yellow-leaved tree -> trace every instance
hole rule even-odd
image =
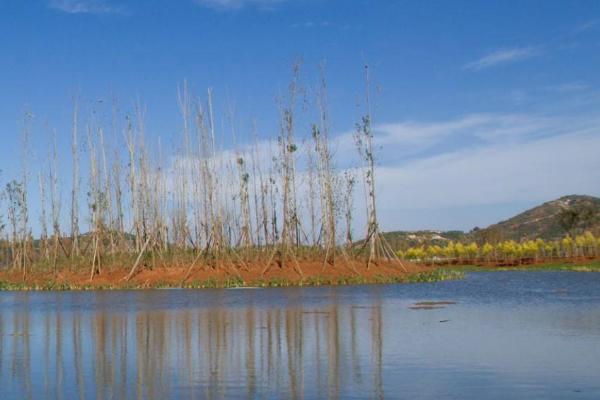
[[[489,262],[491,259],[492,253],[494,252],[494,248],[490,243],[486,242],[482,247],[481,252],[483,257]]]

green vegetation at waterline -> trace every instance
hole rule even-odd
[[[453,271],[459,271],[464,273],[482,271],[562,271],[585,272],[600,272],[600,259],[585,263],[577,263],[563,262],[540,264],[509,266],[502,266],[498,267],[490,266],[462,265],[454,265],[449,268]]]
[[[143,284],[127,282],[108,284],[74,284],[63,282],[50,281],[43,284],[20,282],[16,283],[0,281],[0,291],[76,291],[99,290],[126,290],[149,289],[217,289],[240,288],[266,288],[289,287],[320,286],[354,285],[375,284],[393,284],[431,282],[462,279],[465,275],[463,271],[443,269],[437,269],[429,271],[419,272],[402,276],[394,276],[376,275],[372,277],[353,276],[323,277],[319,276],[307,278],[300,280],[282,278],[260,279],[255,281],[247,282],[238,278],[232,278],[221,280],[212,278],[204,280],[194,280],[188,283],[157,282],[150,284]]]
[[[63,282],[50,281],[43,284],[33,284],[21,282],[15,283],[0,281],[0,291],[76,291],[99,290],[127,290],[150,289],[216,289],[239,288],[266,288],[289,287],[384,284],[430,283],[463,279],[468,272],[497,271],[561,271],[584,272],[600,272],[600,260],[587,263],[553,263],[524,266],[500,267],[465,265],[457,265],[409,274],[403,277],[378,275],[371,277],[352,276],[326,277],[312,277],[300,280],[276,278],[247,282],[239,278],[195,280],[185,283],[158,282],[150,284],[145,284],[126,282],[111,284],[74,284]]]

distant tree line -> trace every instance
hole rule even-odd
[[[403,251],[398,251],[399,257],[414,261],[429,263],[463,263],[468,264],[486,262],[517,264],[527,262],[549,261],[568,258],[600,257],[600,237],[595,237],[591,232],[587,231],[579,235],[566,235],[562,240],[550,240],[546,241],[541,239],[519,242],[512,240],[503,241],[493,244],[486,242],[480,245],[475,242],[465,243],[450,241],[444,245],[413,246]]]

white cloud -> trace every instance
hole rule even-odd
[[[506,48],[497,50],[465,65],[463,69],[472,70],[481,70],[499,65],[512,63],[526,59],[531,58],[540,54],[539,49],[532,47],[516,47],[512,48]]]
[[[70,14],[124,14],[125,12],[124,8],[110,4],[104,0],[49,0],[48,6],[53,9]]]
[[[194,0],[198,5],[206,7],[217,10],[225,11],[229,11],[238,10],[248,6],[249,7],[254,7],[262,9],[271,9],[278,4],[285,2],[287,0]]]
[[[382,188],[380,196],[382,203],[393,200],[399,208],[429,208],[461,206],[479,204],[492,204],[521,201],[549,200],[561,195],[571,193],[584,193],[596,189],[596,183],[600,181],[600,163],[596,150],[600,145],[600,136],[583,133],[575,133],[532,142],[511,145],[504,147],[488,146],[477,149],[440,155],[410,163],[401,167],[395,166],[379,168],[379,181]]]

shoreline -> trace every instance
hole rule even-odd
[[[91,282],[86,272],[63,273],[56,276],[46,273],[30,273],[24,282],[19,272],[0,271],[0,291],[68,291],[177,289],[249,289],[293,287],[395,284],[428,283],[462,279],[470,272],[519,271],[555,271],[600,272],[600,259],[586,262],[570,262],[548,263],[516,266],[462,265],[429,266],[408,264],[406,273],[397,266],[387,265],[373,266],[368,270],[364,267],[350,269],[346,266],[336,265],[323,268],[321,263],[312,263],[300,264],[305,274],[301,277],[292,271],[284,271],[273,268],[272,272],[263,277],[255,270],[241,271],[236,275],[224,270],[201,270],[184,279],[186,268],[176,267],[140,271],[131,281],[125,281],[126,269],[116,268],[96,277]]]
[[[29,291],[79,291],[132,290],[168,290],[237,289],[291,288],[296,287],[341,286],[428,283],[464,279],[465,273],[460,271],[444,270],[437,269],[431,271],[408,274],[404,277],[380,275],[373,277],[347,276],[340,276],[336,278],[318,277],[305,278],[301,280],[268,279],[253,281],[245,281],[233,279],[220,281],[216,280],[193,281],[189,283],[179,284],[174,284],[166,282],[150,283],[130,283],[98,284],[92,283],[84,284],[72,283],[61,281],[50,281],[42,284],[25,282],[12,282],[0,279],[0,292]]]
[[[294,269],[291,265],[284,268],[274,265],[266,271],[263,263],[244,264],[243,267],[230,265],[222,265],[217,269],[201,264],[190,273],[189,266],[179,265],[154,268],[145,267],[127,281],[129,267],[122,266],[105,267],[100,274],[91,279],[88,271],[81,268],[71,271],[67,268],[55,275],[51,272],[37,271],[28,273],[25,280],[20,271],[0,271],[0,291],[61,290],[104,290],[178,288],[198,289],[207,288],[278,287],[395,283],[421,281],[433,281],[450,278],[445,275],[461,275],[461,273],[444,274],[435,268],[404,263],[406,271],[396,264],[387,262],[367,268],[360,262],[328,264],[324,265],[322,261],[301,260]]]

